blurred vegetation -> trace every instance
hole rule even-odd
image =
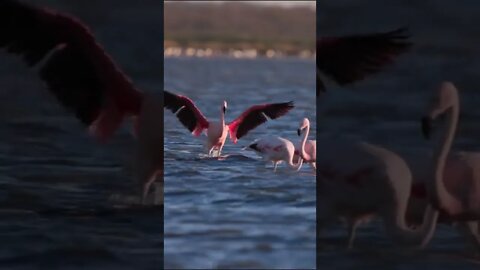
[[[315,47],[315,10],[308,7],[292,7],[288,8],[272,6],[266,6],[235,2],[225,3],[201,3],[165,2],[164,11],[164,21],[165,47],[176,46],[180,47],[209,48],[218,50],[239,49],[256,49],[260,51],[271,49],[294,53],[303,50],[313,51]]]

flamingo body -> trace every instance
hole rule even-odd
[[[405,218],[412,181],[410,169],[404,160],[395,153],[384,148],[366,143],[359,143],[335,140],[322,140],[319,147],[323,150],[317,161],[317,183],[319,187],[318,205],[319,205],[317,222],[322,225],[329,223],[332,219],[345,218],[358,222],[374,215],[382,218],[387,232],[396,243],[424,247],[432,237],[439,212],[429,207],[425,212],[423,222],[418,230],[411,230],[406,223]]]
[[[304,161],[305,163],[309,163],[315,171],[316,169],[316,140],[307,140],[309,134],[310,126],[310,122],[308,118],[304,118],[300,124],[300,126],[297,133],[300,137],[303,131],[303,136],[301,141],[295,144],[295,152],[294,159],[297,160],[300,156]]]
[[[288,140],[281,137],[273,136],[267,136],[262,138],[255,141],[247,147],[253,150],[258,154],[262,156],[265,161],[272,161],[274,164],[274,172],[276,170],[278,163],[283,161],[287,163],[290,167],[298,171],[301,167],[303,161],[301,158],[295,165],[293,162],[295,148],[292,142]]]

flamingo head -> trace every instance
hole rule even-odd
[[[431,100],[429,105],[429,109],[426,116],[423,117],[421,121],[422,125],[422,132],[425,138],[429,139],[431,134],[433,121],[439,116],[444,114],[448,110],[456,107],[459,101],[458,92],[455,86],[450,82],[443,82],[440,86],[435,92]]]
[[[310,124],[309,120],[307,119],[309,118],[304,118],[300,124],[299,128],[297,129],[297,133],[299,137],[303,132],[305,129],[309,128]]]
[[[222,111],[225,115],[227,108],[227,102],[225,101],[223,101],[222,110]]]

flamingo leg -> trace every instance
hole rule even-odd
[[[155,182],[157,173],[154,173],[148,180],[146,183],[144,183],[142,195],[142,204],[146,204],[146,199],[151,186],[153,182]]]
[[[350,219],[348,221],[348,238],[347,247],[348,249],[352,249],[353,248],[353,244],[355,237],[356,230],[360,222]]]
[[[145,204],[147,196],[149,192],[151,184],[155,182],[157,173],[161,167],[157,158],[143,154],[138,155],[136,162],[136,177],[139,188],[141,199],[142,204]]]
[[[276,172],[278,163],[278,161],[274,161],[273,164],[274,162],[274,172]]]
[[[478,251],[480,251],[480,226],[478,221],[469,221],[465,222],[462,222],[458,224],[458,229],[467,239],[474,248]]]

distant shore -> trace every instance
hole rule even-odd
[[[223,56],[235,58],[256,58],[260,57],[273,58],[295,57],[300,58],[315,58],[316,29],[315,24],[315,9],[308,7],[299,7],[285,8],[277,6],[262,6],[231,1],[218,4],[209,4],[205,2],[196,4],[184,2],[166,2],[165,6],[164,31],[164,57],[210,57]]]
[[[247,48],[220,48],[201,46],[203,47],[192,47],[170,46],[165,46],[164,53],[164,57],[196,57],[200,58],[221,57],[228,57],[240,59],[270,58],[282,58],[289,57],[305,59],[315,59],[316,56],[315,51],[303,49],[304,50],[292,50]]]

